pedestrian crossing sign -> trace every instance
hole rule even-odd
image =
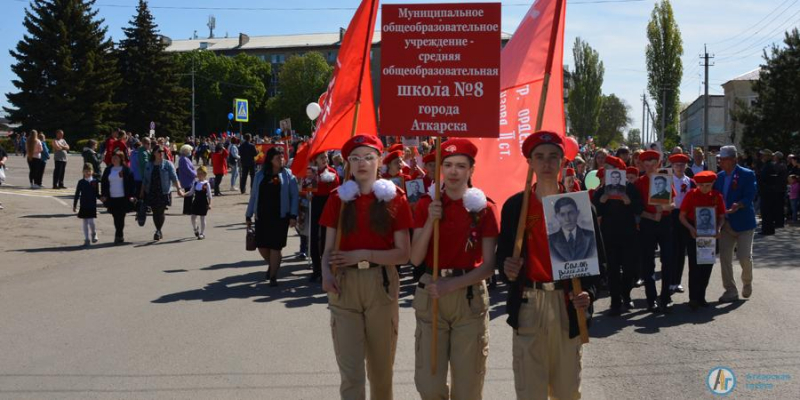
[[[234,99],[235,121],[238,122],[248,122],[249,118],[248,109],[248,100],[244,99]]]

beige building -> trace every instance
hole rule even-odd
[[[686,148],[695,147],[703,147],[705,142],[704,134],[705,98],[701,95],[680,113],[680,124],[681,142]],[[724,97],[717,95],[709,95],[709,110],[708,115],[709,119],[708,128],[708,145],[710,149],[715,150],[722,146],[731,143],[724,135]]]
[[[755,81],[759,79],[760,69],[756,69],[734,78],[723,84],[725,111],[724,115],[725,119],[725,134],[729,140],[738,146],[740,145],[744,128],[743,124],[733,120],[733,114],[744,107],[749,108],[757,98],[757,94],[753,90],[752,86]]]

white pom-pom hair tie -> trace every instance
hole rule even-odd
[[[463,203],[468,212],[478,212],[486,208],[487,203],[487,199],[483,191],[479,189],[475,188],[468,188],[463,197]]]
[[[394,183],[388,180],[384,179],[377,179],[373,184],[373,192],[378,200],[386,202],[390,201],[396,197],[397,193],[397,189]]]
[[[329,170],[324,171],[320,176],[320,180],[325,183],[329,183],[334,181],[336,175]]]
[[[338,187],[337,192],[340,199],[344,202],[349,202],[355,199],[358,195],[360,191],[358,184],[354,181],[350,180],[343,184]]]

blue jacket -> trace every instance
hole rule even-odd
[[[280,214],[282,218],[296,218],[298,214],[299,191],[297,181],[289,169],[283,168],[279,175],[281,181],[280,206],[281,207]],[[263,180],[265,175],[265,170],[270,166],[264,166],[255,175],[249,201],[246,212],[246,218],[250,219],[257,213],[259,197],[260,185]]]
[[[739,203],[744,207],[732,214],[727,214],[725,218],[735,232],[740,232],[755,229],[757,225],[753,203],[757,190],[757,186],[754,172],[750,170],[737,165],[732,173],[732,179],[726,196],[724,191],[725,181],[727,174],[725,171],[719,171],[717,180],[714,185],[714,189],[722,193],[725,199],[726,209],[730,209],[733,203]]]
[[[162,194],[170,194],[172,184],[177,184],[178,180],[175,169],[172,163],[165,159],[162,160],[160,173],[161,177]],[[149,192],[152,171],[154,167],[152,161],[146,164],[142,182],[145,192]]]

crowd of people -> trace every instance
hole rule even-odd
[[[706,294],[716,258],[701,257],[697,250],[714,238],[723,290],[718,302],[732,302],[753,296],[753,242],[757,225],[757,205],[761,205],[762,235],[769,235],[797,217],[800,168],[796,157],[762,150],[758,161],[738,152],[734,146],[723,146],[712,160],[699,147],[687,154],[679,146],[668,153],[652,149],[585,149],[567,159],[564,138],[552,132],[537,132],[526,139],[521,149],[536,179],[527,201],[523,191],[496,205],[472,181],[478,149],[467,139],[449,139],[442,144],[441,200],[434,199],[435,154],[429,140],[412,147],[398,143],[386,148],[378,137],[357,135],[340,149],[309,154],[308,174],[316,184],[307,187],[289,168],[299,143],[269,147],[260,165],[251,134],[204,138],[178,147],[166,138],[135,138],[120,130],[111,134],[100,149],[93,139],[83,150],[83,177],[76,186],[74,208],[83,222],[85,245],[99,241],[95,224],[98,199],[114,218],[115,243],[124,243],[125,215],[150,211],[156,230],[152,240],[161,241],[166,209],[173,205],[172,192],[183,198],[182,213],[190,216],[195,237],[205,239],[207,215],[227,175],[231,175],[229,191],[250,192],[244,220],[261,257],[268,265],[265,280],[276,287],[290,229],[295,228],[301,237],[300,257],[311,254],[310,282],[320,282],[329,299],[333,343],[341,376],[341,398],[364,398],[368,378],[372,398],[392,398],[392,373],[398,326],[399,267],[413,266],[416,353],[415,384],[422,398],[480,398],[488,351],[489,291],[503,281],[508,287],[508,323],[514,328],[513,347],[515,386],[519,398],[580,397],[581,343],[578,319],[584,315],[590,327],[594,302],[603,288],[609,291],[611,317],[634,310],[632,289],[643,285],[647,311],[666,314],[673,312],[674,296],[685,292],[682,275],[688,262],[688,307],[695,313],[710,305]],[[548,195],[588,191],[593,231],[566,222],[557,233],[547,233],[543,200]],[[581,289],[573,291],[573,281],[554,279],[551,263],[552,242],[560,240],[567,251],[598,255],[601,276],[580,278]],[[49,153],[42,135],[32,131],[26,144],[32,184],[41,186],[41,171]],[[573,200],[555,203],[556,213],[573,222],[580,210]],[[526,212],[521,254],[514,250],[521,213]],[[412,197],[402,183],[422,180],[423,194]],[[433,326],[437,326],[437,370],[431,374]],[[60,131],[56,133],[55,154],[69,150]],[[737,283],[733,266],[734,252],[741,267],[741,283]],[[433,243],[434,221],[439,221],[439,245]],[[63,187],[63,173],[54,174],[54,187]],[[433,270],[434,247],[438,247],[438,271]],[[656,261],[660,261],[660,288],[656,284]],[[784,199],[789,199],[790,211],[784,212]],[[586,258],[572,254],[564,260]]]

